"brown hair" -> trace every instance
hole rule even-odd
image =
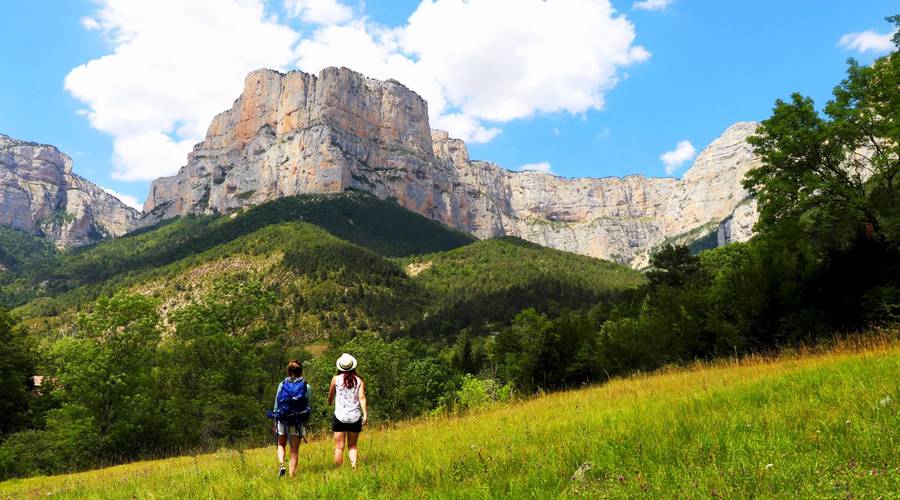
[[[338,375],[344,375],[342,382],[343,388],[350,389],[355,387],[357,378],[362,382],[362,378],[357,374],[355,368],[347,371],[338,371]]]
[[[293,377],[298,377],[302,376],[303,372],[303,365],[300,361],[295,359],[290,361],[287,366],[287,372],[288,376]]]

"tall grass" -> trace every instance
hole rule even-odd
[[[464,498],[501,497],[777,497],[892,498],[900,490],[900,349],[893,334],[884,333],[863,339],[836,340],[829,349],[807,349],[776,357],[749,357],[611,381],[601,386],[567,391],[462,416],[440,417],[364,432],[360,441],[363,459],[360,471],[330,466],[331,444],[326,438],[301,445],[301,471],[295,480],[275,480],[274,448],[232,451],[131,464],[78,474],[10,481],[0,484],[0,497],[61,495],[78,498],[294,498],[305,494],[323,497],[441,497]]]

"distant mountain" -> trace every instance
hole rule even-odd
[[[150,223],[183,214],[225,213],[288,195],[308,193],[336,193],[351,189],[365,190],[383,199],[394,198],[402,206],[477,237],[517,236],[546,246],[644,267],[652,250],[665,242],[690,242],[701,239],[717,244],[749,238],[756,217],[755,204],[740,184],[743,174],[758,162],[746,140],[756,127],[754,123],[736,123],[701,153],[683,179],[643,177],[566,179],[540,172],[511,172],[489,162],[469,160],[465,144],[443,132],[429,129],[427,105],[423,99],[395,80],[379,81],[344,68],[327,68],[316,76],[296,71],[285,74],[270,70],[258,70],[247,75],[244,91],[231,108],[214,118],[205,140],[196,146],[177,175],[155,180],[145,203],[145,222]]]
[[[0,225],[15,228],[36,236],[45,237],[59,247],[80,246],[123,234],[137,227],[140,213],[92,183],[72,172],[73,160],[53,146],[22,141],[0,134]]]

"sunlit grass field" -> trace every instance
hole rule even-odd
[[[301,468],[297,478],[277,480],[274,447],[135,463],[85,473],[0,482],[0,497],[173,498],[422,497],[478,498],[489,497],[672,497],[900,498],[900,346],[894,333],[838,345],[823,352],[797,352],[776,358],[747,358],[612,381],[604,385],[552,394],[459,417],[441,417],[364,432],[361,439],[362,464],[359,471],[331,467],[331,442],[319,438],[301,446]]]

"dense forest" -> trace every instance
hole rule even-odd
[[[182,217],[109,242],[61,253],[22,233],[0,230],[3,301],[11,309],[0,317],[0,478],[68,471],[138,458],[226,446],[237,447],[264,442],[269,424],[264,416],[288,358],[301,358],[314,391],[312,427],[324,428],[328,412],[323,398],[337,354],[347,351],[358,357],[368,386],[371,418],[376,423],[436,412],[456,412],[507,399],[695,360],[769,351],[897,320],[900,315],[900,208],[896,180],[900,167],[900,55],[896,51],[865,67],[849,61],[846,79],[834,88],[832,100],[820,107],[800,94],[778,102],[750,141],[763,163],[745,177],[745,187],[757,197],[760,215],[753,240],[696,252],[704,246],[664,246],[653,256],[646,274],[600,260],[543,248],[511,237],[478,242],[387,202],[360,193],[286,198],[233,215]]]

